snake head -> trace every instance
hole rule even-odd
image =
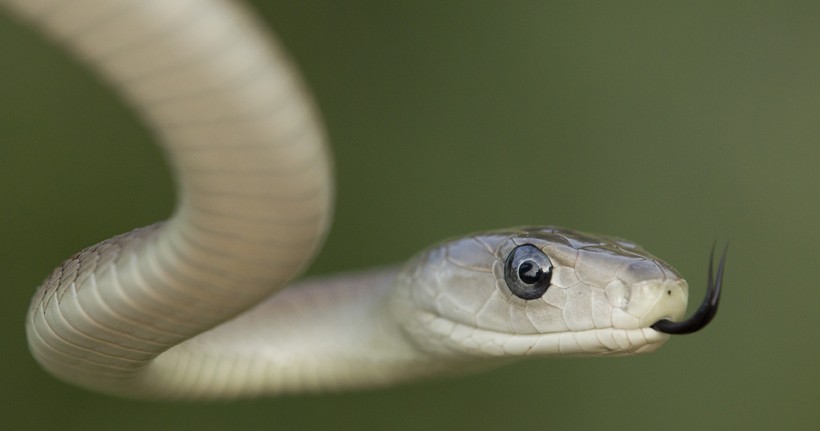
[[[682,322],[687,307],[688,284],[674,268],[633,243],[620,239],[551,227],[535,227],[475,235],[450,241],[428,249],[411,262],[397,279],[399,300],[394,302],[401,324],[414,343],[432,354],[505,357],[514,356],[581,356],[622,355],[655,351],[674,333],[692,332],[703,327],[715,312],[723,269],[721,262],[707,299],[706,311]]]

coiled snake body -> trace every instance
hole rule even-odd
[[[300,282],[282,290],[309,263],[327,228],[332,198],[331,163],[313,106],[292,66],[272,37],[237,3],[214,0],[1,0],[2,4],[84,60],[129,102],[151,128],[173,166],[179,192],[178,207],[169,221],[120,235],[82,251],[58,267],[34,295],[26,323],[30,348],[38,362],[58,378],[84,387],[124,396],[208,398],[379,386],[415,378],[489,366],[520,356],[632,354],[653,351],[675,333],[693,332],[706,325],[717,309],[723,259],[699,313],[681,323],[687,304],[687,284],[674,269],[627,241],[557,228],[529,227],[474,235],[433,246],[401,266]]]

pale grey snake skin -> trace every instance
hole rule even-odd
[[[238,3],[218,0],[0,0],[1,4],[80,58],[127,101],[151,128],[175,171],[179,199],[170,220],[112,238],[78,253],[58,267],[35,294],[26,322],[29,345],[37,361],[52,375],[79,386],[122,396],[176,398],[214,398],[376,387],[418,378],[494,366],[520,356],[623,355],[657,350],[674,332],[690,332],[706,325],[716,309],[723,264],[719,268],[713,300],[698,325],[674,323],[685,316],[688,285],[675,270],[637,246],[622,240],[550,227],[522,228],[478,234],[433,246],[401,266],[308,280],[284,287],[304,270],[319,246],[329,223],[333,192],[331,162],[316,111],[299,77],[273,37]]]

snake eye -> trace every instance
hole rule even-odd
[[[550,285],[553,267],[549,258],[537,247],[528,244],[516,247],[509,254],[506,260],[504,277],[507,285],[513,294],[522,299],[529,300],[541,297],[546,291]]]

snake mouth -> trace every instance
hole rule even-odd
[[[710,256],[708,272],[708,285],[706,294],[704,299],[697,311],[689,318],[680,322],[674,322],[666,319],[662,319],[654,323],[651,328],[657,331],[668,334],[687,334],[699,331],[709,324],[717,313],[721,292],[724,271],[728,247],[728,243],[724,248],[718,265],[716,274],[713,276],[715,244],[713,244]]]

